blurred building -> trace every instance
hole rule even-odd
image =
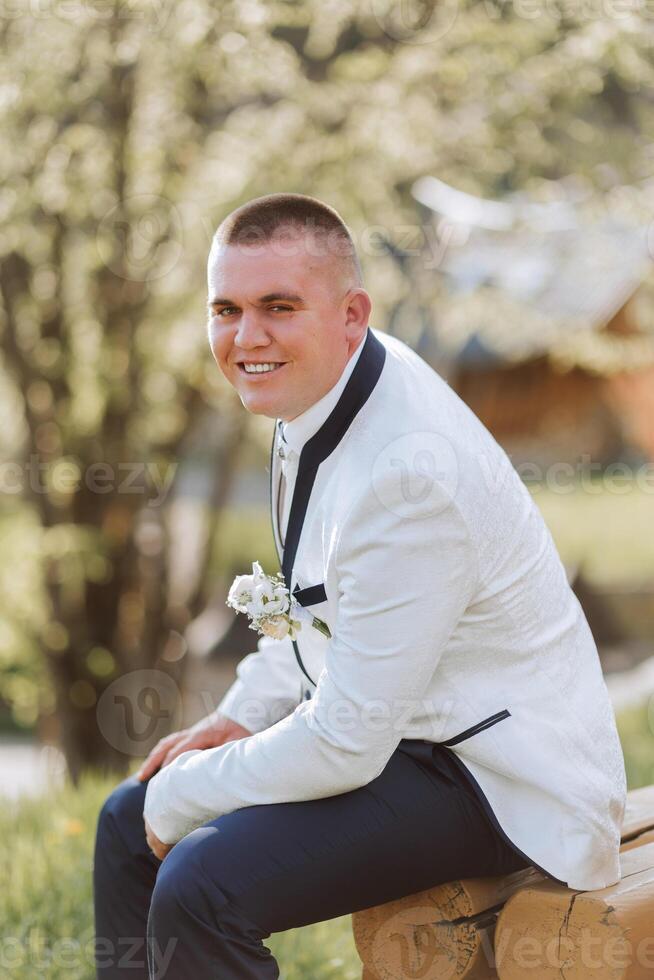
[[[518,194],[505,202],[485,201],[456,190],[431,177],[417,182],[413,193],[430,214],[440,245],[437,270],[441,280],[433,342],[422,352],[447,379],[510,454],[515,464],[525,461],[546,465],[555,461],[577,461],[583,455],[603,464],[618,459],[654,460],[654,329],[651,294],[653,277],[652,240],[647,228],[626,226],[615,220],[584,221],[574,203],[563,200],[550,204],[534,204]]]

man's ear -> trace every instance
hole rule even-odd
[[[357,287],[350,290],[346,296],[345,323],[346,333],[351,349],[357,346],[367,327],[372,307],[372,303],[369,295],[365,289]]]

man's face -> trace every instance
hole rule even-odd
[[[342,257],[312,247],[311,240],[301,234],[291,240],[277,240],[251,247],[237,245],[211,249],[208,265],[209,314],[208,335],[213,356],[225,377],[237,391],[244,406],[251,412],[288,421],[296,417],[321,398],[337,381],[350,355],[358,346],[367,327],[370,305],[369,295],[355,284]]]

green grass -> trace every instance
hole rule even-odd
[[[598,585],[619,586],[637,586],[644,583],[654,583],[654,546],[648,529],[654,527],[654,485],[651,493],[632,485],[626,493],[609,492],[597,481],[585,489],[577,484],[571,493],[558,493],[541,486],[530,486],[532,495],[547,522],[564,562],[581,565],[588,580]]]
[[[640,706],[621,712],[618,718],[618,728],[625,758],[628,785],[631,790],[641,786],[654,784],[654,695]]]
[[[216,532],[211,567],[211,572],[230,584],[235,575],[251,572],[251,562],[258,559],[265,571],[272,573],[279,569],[268,509],[260,507],[242,507],[229,509],[221,515]]]
[[[17,980],[93,980],[92,854],[97,814],[113,783],[88,776],[77,789],[65,786],[47,801],[27,800],[0,808],[0,867],[10,870],[7,886],[0,889],[0,919],[4,931],[0,950],[1,976]],[[353,943],[349,916],[344,917],[271,937],[270,944],[286,980],[353,980],[361,975]],[[618,720],[630,788],[654,782],[654,711],[647,706],[622,714]],[[39,961],[50,964],[39,968]]]
[[[64,787],[51,796],[48,801],[24,799],[15,805],[4,804],[0,809],[0,866],[3,870],[3,886],[0,890],[0,920],[3,932],[0,941],[0,976],[5,980],[94,980],[92,878],[92,856],[97,815],[113,784],[105,779],[86,777],[78,789]],[[269,942],[286,980],[353,980],[361,976],[351,934],[350,917],[346,916],[301,929],[274,935]]]

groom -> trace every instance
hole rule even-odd
[[[164,738],[135,775],[121,783],[104,804],[98,823],[94,875],[98,978],[118,977],[121,941],[135,940],[131,977],[176,980],[214,976],[226,980],[274,980],[280,971],[263,941],[272,933],[345,914],[458,878],[505,874],[531,865],[577,890],[602,888],[619,880],[618,855],[626,786],[622,754],[595,644],[541,516],[503,451],[447,384],[403,343],[368,326],[370,303],[350,234],[336,211],[311,197],[283,194],[253,200],[225,218],[214,237],[208,265],[210,347],[217,364],[248,410],[277,420],[270,465],[272,523],[285,581],[300,603],[329,626],[331,637],[305,624],[295,641],[264,639],[239,666],[237,679],[213,714],[191,728]]]

